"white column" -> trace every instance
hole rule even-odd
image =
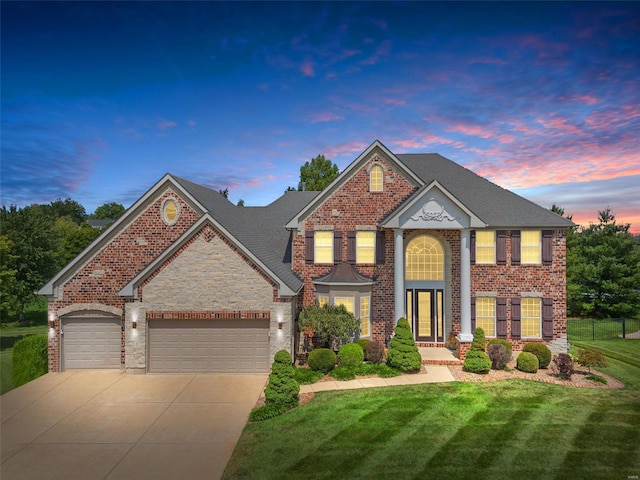
[[[395,287],[394,291],[395,301],[395,319],[396,323],[401,318],[406,317],[405,308],[405,304],[404,269],[404,257],[403,234],[403,229],[394,229],[394,283]]]
[[[461,325],[461,332],[458,338],[461,342],[471,342],[473,339],[473,334],[471,331],[471,293],[470,238],[470,229],[463,229],[461,233],[461,252],[460,257],[461,261],[460,278],[460,303]]]

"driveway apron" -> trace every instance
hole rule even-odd
[[[0,476],[3,480],[24,479],[154,479],[219,479],[252,410],[267,381],[267,374],[169,374],[128,375],[118,371],[99,370],[85,371],[76,370],[45,375],[0,397],[1,409],[1,453]]]

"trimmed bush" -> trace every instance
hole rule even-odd
[[[280,350],[275,354],[274,358],[274,362],[277,363],[285,365],[291,365],[293,364],[293,360],[290,354],[285,350]]]
[[[589,373],[591,373],[591,368],[602,368],[607,367],[607,361],[604,355],[599,350],[589,349],[580,349],[578,353],[577,363],[584,367],[588,368]]]
[[[253,410],[252,410],[249,416],[249,421],[254,422],[263,421],[280,415],[286,412],[287,409],[283,406],[279,404],[266,404]]]
[[[539,368],[547,368],[550,363],[552,358],[552,354],[549,348],[545,344],[536,342],[529,342],[524,344],[523,348],[523,352],[533,353],[538,359],[539,363]]]
[[[529,373],[536,373],[539,367],[539,362],[537,357],[533,353],[527,352],[521,352],[517,358],[517,369],[524,372]]]
[[[508,352],[506,347],[503,344],[496,343],[488,345],[487,350],[487,354],[491,360],[491,368],[498,370],[503,370],[507,364],[511,356],[510,352]]]
[[[331,349],[325,348],[318,348],[310,352],[308,360],[309,367],[313,370],[318,371],[323,373],[327,373],[332,370],[335,366],[336,362],[336,355]]]
[[[367,351],[368,345],[372,343],[371,339],[361,338],[356,341],[357,344],[360,345],[363,351],[364,355],[364,360],[368,361],[367,355]]]
[[[294,369],[294,377],[298,383],[298,384],[303,385],[311,384],[315,383],[322,378],[324,374],[320,372],[311,369],[309,368],[299,367]]]
[[[414,340],[408,322],[405,318],[399,319],[395,329],[395,336],[390,340],[389,349],[387,353],[387,364],[404,372],[421,370],[422,364],[422,359]]]
[[[14,344],[13,351],[13,375],[14,383],[16,387],[23,385],[47,373],[48,371],[48,338],[46,334],[28,336],[19,340]]]
[[[365,356],[368,361],[375,364],[380,364],[385,362],[385,348],[383,342],[371,342],[367,347],[366,355]]]
[[[340,347],[337,355],[337,359],[338,365],[345,367],[357,367],[363,363],[364,359],[364,354],[362,348],[359,344],[355,343],[349,343],[351,344],[346,344]]]
[[[299,385],[295,379],[295,370],[291,363],[282,363],[287,361],[287,357],[281,352],[285,352],[290,362],[291,356],[286,352],[281,350],[274,356],[274,360],[269,378],[269,382],[265,390],[265,400],[266,404],[278,404],[287,409],[297,405],[299,401]]]
[[[485,334],[483,329],[478,327],[474,330],[473,340],[470,347],[470,351],[480,351],[484,352],[486,347],[486,339]]]
[[[560,379],[566,380],[570,380],[572,375],[575,371],[574,367],[574,363],[570,355],[564,353],[560,353],[553,358],[552,363],[552,369],[554,373],[558,375]]]
[[[489,346],[497,344],[502,345],[504,345],[507,351],[508,357],[507,362],[511,361],[512,355],[512,347],[513,349],[511,342],[508,341],[504,339],[499,338],[490,339],[487,345],[487,352]]]
[[[465,370],[473,373],[484,374],[488,373],[490,371],[492,364],[491,360],[485,352],[477,350],[472,350],[467,353],[463,366]]]

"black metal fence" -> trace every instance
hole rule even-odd
[[[619,318],[613,319],[571,318],[567,320],[567,334],[569,342],[574,341],[605,340],[633,338],[640,339],[640,319]]]

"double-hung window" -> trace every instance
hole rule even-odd
[[[370,316],[370,297],[360,297],[360,321],[361,325],[360,336],[363,337],[371,337]]]
[[[521,233],[521,264],[541,264],[541,230],[523,230]]]
[[[356,234],[356,263],[361,264],[371,264],[375,263],[375,245],[376,231],[358,231]]]
[[[479,297],[475,300],[476,310],[476,328],[482,328],[486,336],[491,337],[496,336],[496,305],[495,298]]]
[[[541,298],[521,298],[521,333],[522,337],[539,338],[541,337]]]
[[[496,242],[495,231],[484,231],[480,230],[476,232],[476,247],[475,258],[476,264],[496,264]]]
[[[334,244],[334,235],[332,231],[314,231],[314,259],[315,263],[329,264],[334,262],[333,246]]]

